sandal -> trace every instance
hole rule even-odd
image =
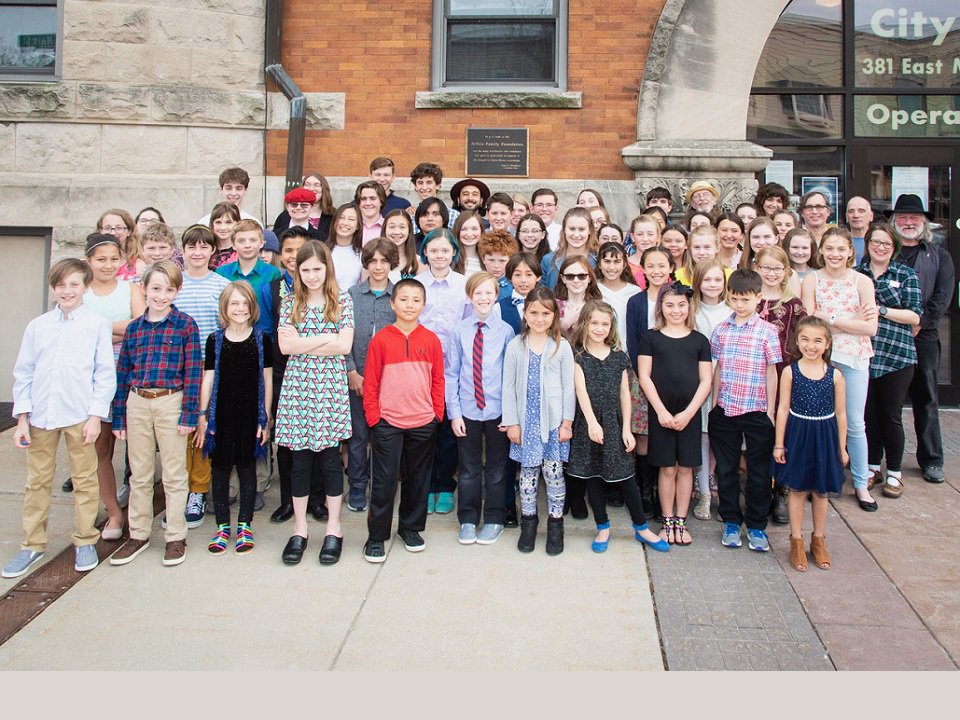
[[[217,528],[217,532],[212,538],[208,545],[208,552],[215,555],[223,554],[226,550],[230,537],[230,526],[227,524],[220,524]]]
[[[659,536],[669,544],[673,544],[675,540],[674,533],[674,518],[666,516],[663,519],[663,524]]]
[[[790,537],[790,547],[789,562],[794,569],[800,572],[805,572],[808,568],[805,549],[802,537],[798,538]]]
[[[898,498],[902,496],[904,491],[903,479],[892,477],[888,475],[882,486],[882,493],[885,497],[894,498]]]
[[[254,549],[255,544],[250,524],[248,523],[239,523],[237,527],[237,536],[235,548],[235,552],[241,554],[248,553]]]
[[[819,568],[825,570],[831,568],[831,560],[825,545],[825,536],[819,536],[812,535],[811,540],[810,551],[815,565]]]
[[[690,545],[692,542],[692,537],[686,527],[685,524],[686,516],[674,516],[675,539],[675,543],[679,545]]]

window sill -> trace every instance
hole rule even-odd
[[[518,90],[512,91],[447,90],[443,91],[416,92],[415,109],[486,108],[504,109],[517,108],[564,109],[578,109],[582,107],[582,92],[541,91],[535,90],[526,91]]]

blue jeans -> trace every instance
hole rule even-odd
[[[869,474],[868,469],[868,450],[865,421],[865,408],[869,382],[869,368],[855,369],[841,363],[834,362],[835,366],[843,375],[846,387],[846,408],[847,422],[846,449],[850,459],[850,467],[855,489],[866,488]]]

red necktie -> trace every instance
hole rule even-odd
[[[482,329],[484,325],[482,321],[477,323],[477,330],[474,338],[472,356],[473,354],[473,371],[474,393],[477,406],[482,411],[485,407],[485,399],[484,395],[482,373],[483,367],[482,363],[483,355],[483,338]]]

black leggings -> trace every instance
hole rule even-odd
[[[902,412],[906,396],[914,374],[914,365],[906,367],[869,380],[865,411],[866,434],[868,445],[868,464],[879,465],[886,454],[887,470],[900,471],[904,450],[905,441],[902,420]]]
[[[315,475],[319,474],[322,488],[326,496],[339,496],[343,494],[343,471],[340,454],[340,444],[315,452],[309,450],[292,450],[291,485],[292,498],[305,497],[311,495],[311,487]]]
[[[642,507],[641,498],[636,481],[632,478],[614,483],[608,483],[600,477],[592,477],[587,480],[587,494],[590,505],[593,510],[596,524],[600,525],[608,523],[606,491],[609,486],[617,486],[622,489],[624,502],[630,514],[633,524],[638,525],[645,525],[646,519]]]
[[[238,523],[251,523],[253,517],[257,483],[256,462],[252,459],[246,462],[236,464],[239,486],[239,506]],[[220,465],[212,464],[211,469],[212,488],[217,525],[230,524],[229,494],[229,481],[233,465]]]

